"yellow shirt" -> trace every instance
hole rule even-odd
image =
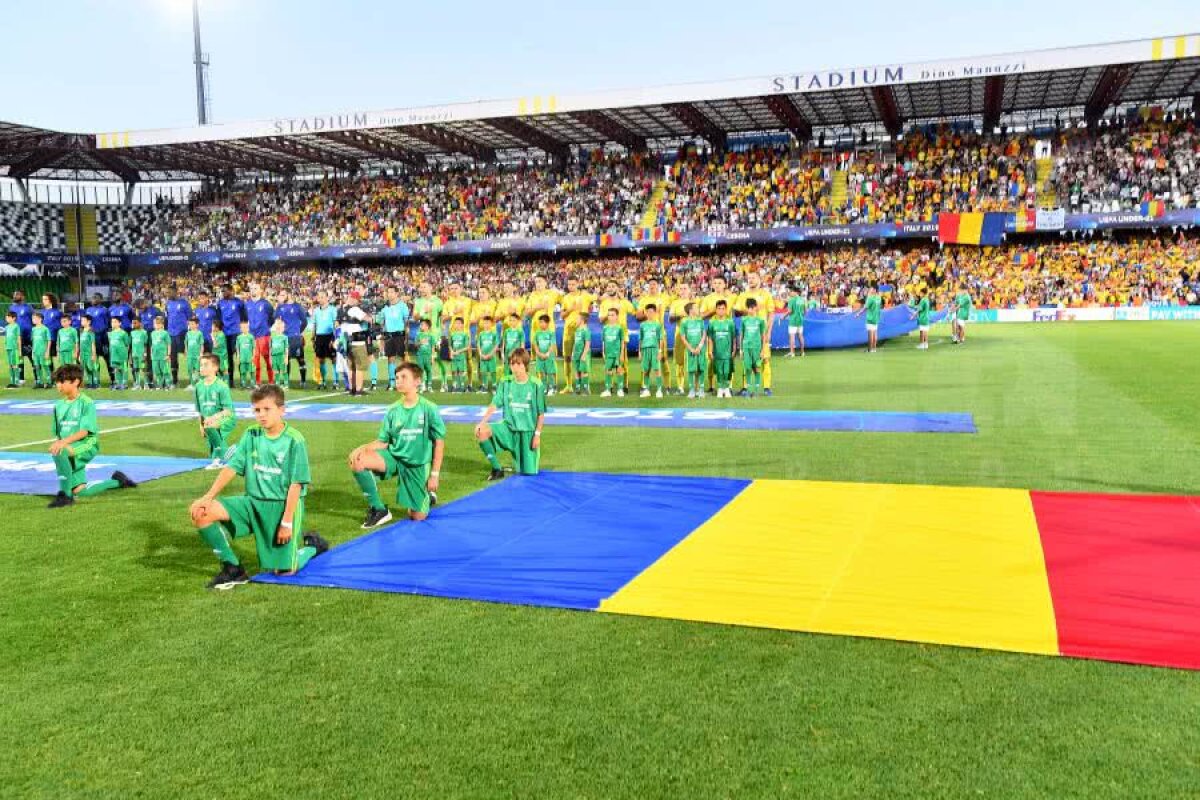
[[[456,298],[447,298],[443,304],[443,312],[442,319],[452,324],[455,317],[462,317],[464,321],[469,323],[472,303],[470,298],[464,296],[460,296]]]
[[[671,296],[665,293],[659,293],[657,294],[647,294],[638,298],[637,307],[638,311],[643,313],[647,305],[653,304],[657,307],[659,314],[659,321],[663,320],[672,300]]]
[[[618,312],[619,322],[624,329],[628,330],[628,315],[633,313],[635,309],[632,303],[626,299],[620,298],[602,297],[599,301],[600,321],[602,326],[606,322],[609,309],[615,308]]]
[[[495,319],[496,311],[496,304],[495,300],[481,301],[476,300],[471,302],[471,309],[469,315],[471,323],[477,324],[481,321],[483,317],[488,316]]]
[[[516,314],[519,318],[522,314],[523,308],[523,303],[521,299],[516,297],[502,297],[495,302],[496,315],[501,321],[505,321],[510,314]]]
[[[687,305],[696,301],[692,299],[675,298],[670,304],[668,312],[672,320],[679,321],[686,317],[686,309]]]
[[[716,305],[719,300],[725,300],[732,314],[737,298],[733,293],[719,293],[713,292],[705,296],[701,301],[701,312],[703,317],[707,318],[715,314]]]
[[[756,290],[747,290],[738,295],[735,305],[735,310],[744,313],[746,309],[746,301],[751,298],[755,299],[757,306],[756,316],[766,319],[773,315],[775,307],[775,300],[770,291],[764,288]]]
[[[568,325],[576,326],[583,323],[593,304],[598,300],[594,294],[582,291],[565,294],[561,299],[564,322]]]
[[[524,299],[524,314],[532,318],[543,313],[550,315],[553,322],[554,309],[561,299],[560,293],[553,289],[530,292]]]

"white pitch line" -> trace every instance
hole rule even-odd
[[[101,430],[100,435],[183,421],[196,421],[196,417],[184,416],[113,428]],[[13,450],[33,446],[51,443],[58,440],[52,438],[48,439],[0,447],[0,451]],[[335,392],[305,398],[294,401],[292,406],[315,400],[341,395],[344,392]]]

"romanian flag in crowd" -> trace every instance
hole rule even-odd
[[[673,243],[677,243],[681,241],[681,232],[677,231],[670,231],[667,236],[667,241]]]
[[[1030,232],[1036,230],[1036,210],[1032,209],[1019,210],[1015,214],[1015,230],[1019,233]]]
[[[1021,250],[1014,253],[1013,260],[1014,265],[1021,266],[1033,266],[1036,262],[1036,255],[1034,251],[1030,250]]]
[[[653,228],[636,228],[633,232],[633,237],[634,241],[663,241],[663,229],[660,227]]]
[[[395,248],[396,244],[392,228],[388,227],[384,229],[383,236],[385,244],[390,248]]]
[[[1002,242],[1006,220],[1008,215],[1004,213],[939,213],[938,218],[939,229],[938,234],[939,241],[944,244],[961,244],[983,246],[999,246]]]
[[[1156,200],[1142,203],[1140,207],[1140,213],[1144,216],[1156,218],[1161,217],[1165,214],[1165,205],[1162,201]]]
[[[600,234],[597,238],[598,246],[603,247],[607,247],[611,246],[613,242],[613,238],[611,234]]]
[[[441,247],[445,245],[448,241],[448,237],[441,235],[435,235],[432,240],[432,245],[435,247]]]

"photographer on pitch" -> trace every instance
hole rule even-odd
[[[362,297],[358,290],[348,293],[345,303],[338,309],[338,322],[342,332],[346,335],[348,350],[346,356],[350,372],[350,396],[364,395],[363,385],[368,373],[371,361],[370,346],[373,316],[364,309]]]

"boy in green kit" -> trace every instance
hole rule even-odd
[[[931,316],[931,304],[927,292],[923,290],[916,303],[909,303],[910,314],[917,319],[920,341],[916,349],[928,350],[928,339]]]
[[[709,359],[712,364],[716,382],[716,397],[732,398],[730,386],[733,372],[733,361],[735,341],[735,325],[729,314],[728,303],[724,300],[718,300],[715,307],[716,314],[709,324]]]
[[[289,388],[290,382],[290,368],[288,360],[289,348],[289,340],[285,333],[285,322],[280,318],[271,326],[270,343],[269,341],[271,366],[277,385],[285,389]]]
[[[254,535],[260,568],[279,574],[290,574],[301,568],[313,557],[328,549],[328,544],[314,533],[301,535],[304,517],[304,503],[311,481],[307,444],[304,436],[284,421],[285,394],[278,386],[269,383],[253,391],[250,397],[256,422],[243,434],[227,464],[221,469],[208,492],[190,505],[190,516],[203,541],[211,547],[221,563],[221,570],[208,584],[208,588],[224,590],[250,580],[231,546],[230,538]],[[245,494],[218,499],[218,495],[237,475],[245,478]]]
[[[9,373],[9,383],[7,388],[12,389],[18,388],[17,378],[19,374],[21,358],[21,348],[20,329],[16,322],[17,318],[16,314],[10,311],[6,313],[5,338],[6,357]]]
[[[484,392],[493,391],[496,383],[497,373],[497,355],[500,344],[500,337],[495,328],[495,323],[492,317],[486,316],[479,321],[476,339],[476,347],[478,355],[478,366],[480,378],[480,389]]]
[[[509,361],[512,377],[501,381],[481,420],[475,428],[474,434],[492,469],[487,480],[494,481],[505,477],[498,458],[498,451],[503,450],[513,455],[516,472],[525,475],[536,475],[539,471],[542,429],[547,408],[544,388],[541,383],[527,374],[531,356],[524,348],[519,348],[510,355]],[[489,419],[498,411],[502,412],[503,419],[494,426],[489,424]]]
[[[679,323],[682,342],[685,350],[685,372],[689,398],[704,398],[704,383],[707,369],[706,356],[709,346],[705,323],[700,313],[700,305],[696,302],[689,302],[685,307],[686,317]]]
[[[148,354],[149,334],[144,328],[140,319],[135,317],[132,321],[132,329],[130,333],[130,358],[133,388],[148,389],[146,366]]]
[[[873,286],[869,288],[864,306],[868,344],[867,352],[872,353],[877,351],[878,328],[881,316],[882,301],[877,288]]]
[[[225,374],[228,352],[227,341],[224,332],[223,324],[219,318],[212,321],[211,348],[211,353],[219,358],[220,364],[218,376],[228,384],[232,377]]]
[[[56,342],[58,356],[60,365],[78,364],[79,330],[70,325],[70,315],[64,315],[63,324],[57,333]]]
[[[551,315],[543,314],[538,317],[538,328],[532,335],[534,355],[536,362],[536,375],[546,389],[547,396],[551,396],[555,393],[557,382],[556,357],[556,333],[552,326]]]
[[[235,341],[238,359],[238,379],[240,388],[245,389],[251,388],[253,381],[253,359],[255,348],[255,340],[249,331],[249,322],[244,320],[240,322],[241,331]]]
[[[63,365],[55,371],[52,379],[60,396],[53,409],[53,429],[55,440],[48,449],[54,461],[59,483],[59,491],[48,507],[57,508],[73,505],[76,498],[91,497],[115,488],[132,488],[137,485],[122,472],[114,471],[108,480],[87,484],[86,467],[99,453],[99,427],[94,402],[80,390],[84,372],[79,365]]]
[[[198,413],[201,432],[209,447],[209,456],[212,460],[206,469],[219,469],[224,465],[222,460],[226,452],[228,438],[235,428],[237,421],[231,393],[227,383],[218,377],[221,363],[219,357],[212,353],[202,356],[199,373],[200,378],[194,387],[196,409]]]
[[[156,316],[153,323],[154,329],[150,334],[150,355],[152,372],[155,388],[159,390],[166,390],[173,388],[172,383],[169,359],[171,340],[170,336],[165,327],[165,319],[161,316]]]
[[[466,384],[468,363],[468,357],[470,350],[470,336],[465,326],[465,320],[461,317],[457,317],[452,320],[449,338],[449,351],[451,366],[451,372],[454,385],[454,391],[466,392],[467,388]]]
[[[43,322],[42,312],[34,311],[32,317],[33,326],[31,330],[31,357],[34,373],[34,389],[50,388],[52,365],[50,350],[50,332]]]
[[[426,519],[436,498],[444,452],[446,429],[437,405],[418,394],[424,377],[419,366],[404,362],[396,371],[396,387],[403,398],[389,407],[375,440],[352,451],[348,459],[354,478],[368,501],[368,510],[361,528],[371,529],[391,521],[392,515],[380,497],[377,480],[397,479],[396,503],[406,509],[410,520],[419,521]]]
[[[96,346],[96,332],[92,330],[91,318],[85,315],[81,319],[81,328],[79,339],[80,364],[82,368],[84,384],[87,388],[99,388],[100,379],[99,374],[99,364]]]
[[[639,324],[639,354],[641,358],[642,386],[640,397],[650,397],[653,383],[657,389],[656,398],[663,398],[663,385],[661,348],[665,345],[666,337],[665,329],[658,317],[658,310],[656,304],[647,304],[643,311],[646,318]]]
[[[119,390],[127,390],[130,352],[130,334],[122,329],[120,318],[113,317],[110,321],[112,329],[108,332],[109,352],[109,365],[112,388]]]
[[[189,388],[192,388],[199,378],[199,372],[200,358],[203,353],[204,342],[202,333],[199,329],[199,321],[195,316],[188,318],[188,327],[184,341],[187,373],[189,377]]]
[[[572,366],[574,373],[574,391],[579,394],[590,394],[591,350],[591,335],[590,328],[585,324],[580,324],[574,334],[573,349],[571,354]]]
[[[616,387],[618,397],[623,397],[625,393],[626,331],[619,321],[618,309],[610,308],[602,328],[602,353],[604,361],[605,379],[605,388],[600,397],[612,397],[612,387]]]
[[[516,350],[525,348],[525,337],[520,317],[515,313],[508,316],[501,335],[503,361],[506,378],[511,377],[511,356]]]
[[[763,353],[767,346],[765,321],[757,315],[757,301],[752,297],[745,301],[745,313],[742,319],[742,327],[740,337],[740,349],[742,353],[745,378],[749,397],[755,397],[756,391],[762,391]]]
[[[419,324],[419,332],[416,338],[416,347],[417,363],[420,369],[423,381],[421,391],[433,391],[433,354],[435,343],[435,337],[431,329],[431,321],[424,317]]]

